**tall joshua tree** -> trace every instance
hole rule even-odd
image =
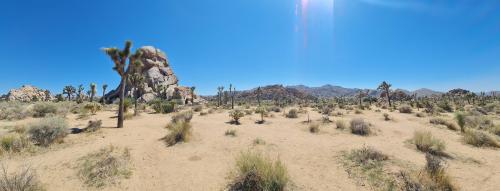
[[[388,101],[389,107],[392,107],[390,96],[390,87],[393,85],[386,83],[388,82],[383,81],[378,87],[377,89],[383,91]]]
[[[222,99],[224,87],[222,86],[221,86],[217,88],[218,90],[218,106],[221,106],[222,102]]]
[[[105,96],[106,90],[108,86],[107,84],[103,84],[102,88],[103,90],[102,94],[102,98],[100,99],[102,99],[102,103],[105,104],[106,100],[105,102]]]
[[[235,91],[235,87],[230,84],[230,90],[231,104],[231,108],[234,109],[234,103]]]
[[[93,100],[97,92],[96,88],[96,84],[95,83],[91,83],[90,86],[90,92],[91,90],[90,94],[91,92],[90,97],[90,102],[93,102]]]
[[[258,105],[261,106],[261,96],[262,92],[261,87],[258,87],[256,91],[257,97]]]
[[[76,92],[76,88],[70,85],[66,86],[63,89],[63,94],[66,94],[69,102],[70,100],[71,102],[71,96]]]
[[[77,97],[77,103],[82,103],[83,101],[83,94],[84,88],[82,84],[80,84],[78,88]]]
[[[119,89],[119,100],[120,98],[119,104],[117,128],[122,128],[124,119],[124,102],[125,92],[126,80],[128,76],[129,72],[130,65],[134,65],[135,62],[140,62],[141,52],[137,51],[133,54],[131,54],[132,41],[126,41],[125,46],[122,50],[115,47],[111,48],[103,48],[104,52],[109,56],[114,63],[114,67],[113,68],[121,77]],[[128,64],[127,62],[128,59]]]
[[[197,87],[193,86],[190,88],[191,92],[190,90],[191,96],[191,103],[194,104],[195,95],[194,92],[196,88]]]
[[[133,63],[133,68],[130,73],[128,79],[133,88],[134,106],[134,116],[138,116],[138,98],[142,97],[144,86],[144,77],[142,74],[142,63],[138,62],[137,61],[134,65]]]

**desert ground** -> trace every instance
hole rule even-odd
[[[421,169],[426,163],[425,154],[415,148],[411,141],[415,131],[429,131],[435,137],[445,142],[446,147],[445,151],[449,156],[445,159],[448,174],[455,185],[461,190],[497,190],[500,179],[500,152],[494,148],[480,148],[465,144],[459,131],[452,131],[443,126],[429,124],[430,117],[424,117],[381,109],[362,110],[362,113],[340,109],[334,110],[344,115],[330,117],[331,123],[321,123],[322,114],[310,108],[304,108],[309,112],[299,114],[298,118],[286,118],[283,112],[271,112],[264,124],[254,123],[261,118],[259,114],[245,115],[240,121],[240,125],[230,123],[229,110],[219,109],[212,113],[201,116],[199,112],[195,112],[192,121],[192,140],[168,147],[162,140],[170,131],[164,127],[170,122],[172,114],[156,114],[149,112],[143,112],[138,116],[125,121],[124,128],[116,128],[116,108],[98,112],[85,119],[80,119],[75,113],[66,116],[71,128],[84,128],[90,120],[102,120],[102,128],[96,132],[71,134],[64,138],[64,142],[30,153],[21,153],[3,156],[0,162],[11,171],[28,165],[35,171],[39,180],[46,190],[224,190],[230,181],[227,176],[235,167],[235,159],[242,151],[257,150],[272,158],[279,158],[286,166],[290,181],[288,190],[377,190],[362,177],[355,175],[344,162],[343,153],[366,146],[374,148],[388,156],[389,160],[384,164],[383,173],[395,177],[400,170]],[[130,149],[131,175],[113,184],[98,188],[86,186],[78,173],[80,158],[109,145]],[[353,118],[362,118],[369,123],[374,133],[368,136],[353,135],[348,129],[338,129],[335,122],[341,120],[347,123]],[[0,134],[6,134],[15,126],[20,126],[35,122],[36,117],[15,121],[0,120]],[[320,124],[320,131],[314,134],[309,131],[308,117],[314,123]],[[236,130],[236,136],[225,136],[226,130]],[[388,113],[392,120],[385,121],[382,113]],[[453,114],[443,114],[443,118],[453,120]],[[491,118],[497,125],[500,117],[496,115]],[[262,144],[255,144],[256,139],[264,140]],[[208,111],[206,106],[202,111]]]

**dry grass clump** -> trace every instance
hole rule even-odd
[[[398,108],[398,109],[400,113],[408,113],[408,114],[413,112],[412,107],[408,105],[403,105]]]
[[[309,131],[312,133],[319,133],[320,129],[320,125],[315,123],[311,123],[309,126]]]
[[[180,121],[176,123],[172,123],[167,126],[168,129],[170,129],[170,133],[161,140],[164,140],[167,145],[168,146],[172,146],[178,143],[179,142],[187,142],[190,140],[191,134],[191,124],[188,122],[184,121]]]
[[[24,151],[33,148],[33,145],[29,138],[24,134],[12,133],[14,134],[10,134],[4,135],[0,138],[0,156],[9,153],[19,153]]]
[[[390,114],[384,113],[383,116],[385,121],[390,121],[391,119],[389,115]]]
[[[420,118],[425,117],[425,114],[420,112],[418,113],[416,113],[415,116]]]
[[[353,119],[350,121],[350,125],[351,133],[354,134],[364,136],[370,135],[372,132],[369,126],[369,124],[362,119],[360,118],[356,118],[358,119]]]
[[[253,140],[253,144],[256,145],[265,145],[266,143],[263,139],[259,138],[257,138]]]
[[[48,115],[57,113],[57,108],[55,104],[54,103],[44,102],[39,102],[35,103],[32,109],[33,115],[33,117],[45,117]]]
[[[55,142],[59,143],[63,142],[63,138],[67,136],[67,129],[68,125],[65,119],[60,117],[53,117],[49,118],[44,118],[35,123],[30,124],[28,132],[29,136],[36,146],[37,145],[46,147]]]
[[[20,120],[25,118],[31,115],[30,110],[26,107],[29,105],[19,102],[0,102],[0,120]]]
[[[374,162],[380,162],[388,159],[388,156],[373,148],[364,146],[360,149],[352,150],[348,156],[348,159],[360,165],[373,165]]]
[[[355,110],[355,114],[362,114],[363,112],[361,110],[357,109]]]
[[[282,191],[286,189],[289,181],[289,177],[285,165],[278,159],[273,161],[268,157],[263,156],[261,153],[248,151],[247,152],[243,152],[236,158],[236,168],[229,176],[232,181],[228,184],[227,189],[230,191],[240,191],[244,190],[261,191],[259,190],[268,191]]]
[[[290,109],[286,115],[287,118],[298,118],[298,110],[296,109],[291,109],[291,111]]]
[[[176,113],[176,114],[172,116],[171,121],[172,123],[176,123],[181,121],[190,122],[193,116],[193,112],[190,110],[191,111],[186,111],[178,113]]]
[[[236,131],[237,130],[232,129],[234,130],[226,130],[225,135],[225,136],[229,136],[236,137],[237,136]]]
[[[417,149],[423,152],[429,153],[435,155],[444,155],[445,145],[443,141],[433,137],[431,133],[431,132],[426,131],[424,132],[420,131],[416,131],[413,137],[413,141]]]
[[[95,132],[99,130],[100,128],[101,130],[102,124],[102,120],[95,120],[93,121],[89,121],[87,127],[85,128],[85,132]]]
[[[477,130],[467,129],[463,135],[463,140],[464,138],[465,143],[478,147],[493,147],[500,148],[500,144],[491,136],[489,134]]]
[[[385,173],[383,169],[384,164],[389,158],[388,156],[373,148],[365,146],[359,149],[354,149],[349,152],[343,154],[344,159],[343,164],[347,172],[355,177],[359,178],[364,181],[367,180],[370,185],[377,190],[391,190],[394,188],[395,182],[392,178]]]
[[[79,171],[79,175],[87,186],[99,188],[108,185],[117,183],[119,179],[123,178],[127,178],[131,175],[130,164],[130,153],[128,148],[122,149],[111,145],[103,148],[96,152],[83,157],[79,160],[83,162],[81,163]]]
[[[341,129],[342,130],[347,128],[347,124],[342,120],[336,120],[336,127],[337,129]]]
[[[430,119],[430,121],[431,124],[442,125],[446,126],[448,129],[456,131],[460,129],[455,123],[451,122],[441,118],[434,118]]]
[[[400,176],[402,180],[401,190],[412,191],[451,191],[458,190],[458,186],[454,185],[451,179],[447,174],[442,160],[438,157],[430,154],[426,154],[426,167],[420,171],[411,173],[401,172]]]
[[[29,167],[23,167],[20,171],[16,172],[9,173],[7,168],[1,164],[0,181],[0,191],[41,191],[45,190],[39,181],[37,177],[35,172]]]
[[[199,112],[203,110],[203,106],[201,105],[196,105],[192,107],[193,111],[195,112]]]
[[[500,125],[497,125],[495,126],[490,129],[491,133],[496,134],[494,135],[500,136]]]

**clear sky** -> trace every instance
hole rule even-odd
[[[500,90],[500,0],[462,0],[444,1],[422,0],[147,0],[140,1],[116,0],[1,0],[0,5],[0,94],[24,84],[30,84],[59,93],[65,85],[87,84],[94,82],[100,85],[107,82],[112,89],[119,83],[119,77],[112,69],[113,64],[100,48],[110,46],[122,47],[125,40],[132,39],[135,48],[146,45],[158,47],[167,53],[174,71],[180,79],[181,85],[196,86],[200,94],[214,94],[217,86],[232,83],[239,89],[247,89],[261,85],[273,84],[318,86],[326,84],[340,85],[346,87],[375,88],[383,80],[389,81],[394,87],[412,90],[424,87],[443,91],[452,88],[461,87],[475,91]]]

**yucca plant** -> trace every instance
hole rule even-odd
[[[102,103],[105,104],[106,103],[105,100],[105,96],[106,90],[108,86],[109,85],[105,84],[102,86],[103,92],[102,91],[102,96],[101,100],[102,98]]]
[[[95,83],[91,83],[90,86],[90,102],[93,102],[94,97],[97,92],[96,88],[96,84]]]
[[[126,85],[126,80],[129,74],[129,69],[131,65],[142,65],[140,58],[143,52],[137,51],[133,54],[131,54],[132,41],[126,41],[125,46],[122,50],[115,47],[109,48],[103,48],[104,52],[109,56],[114,63],[114,67],[113,68],[121,77],[119,89],[119,100],[120,98],[119,104],[118,121],[117,128],[122,128],[124,119],[124,101]],[[128,59],[128,64],[127,62]]]

